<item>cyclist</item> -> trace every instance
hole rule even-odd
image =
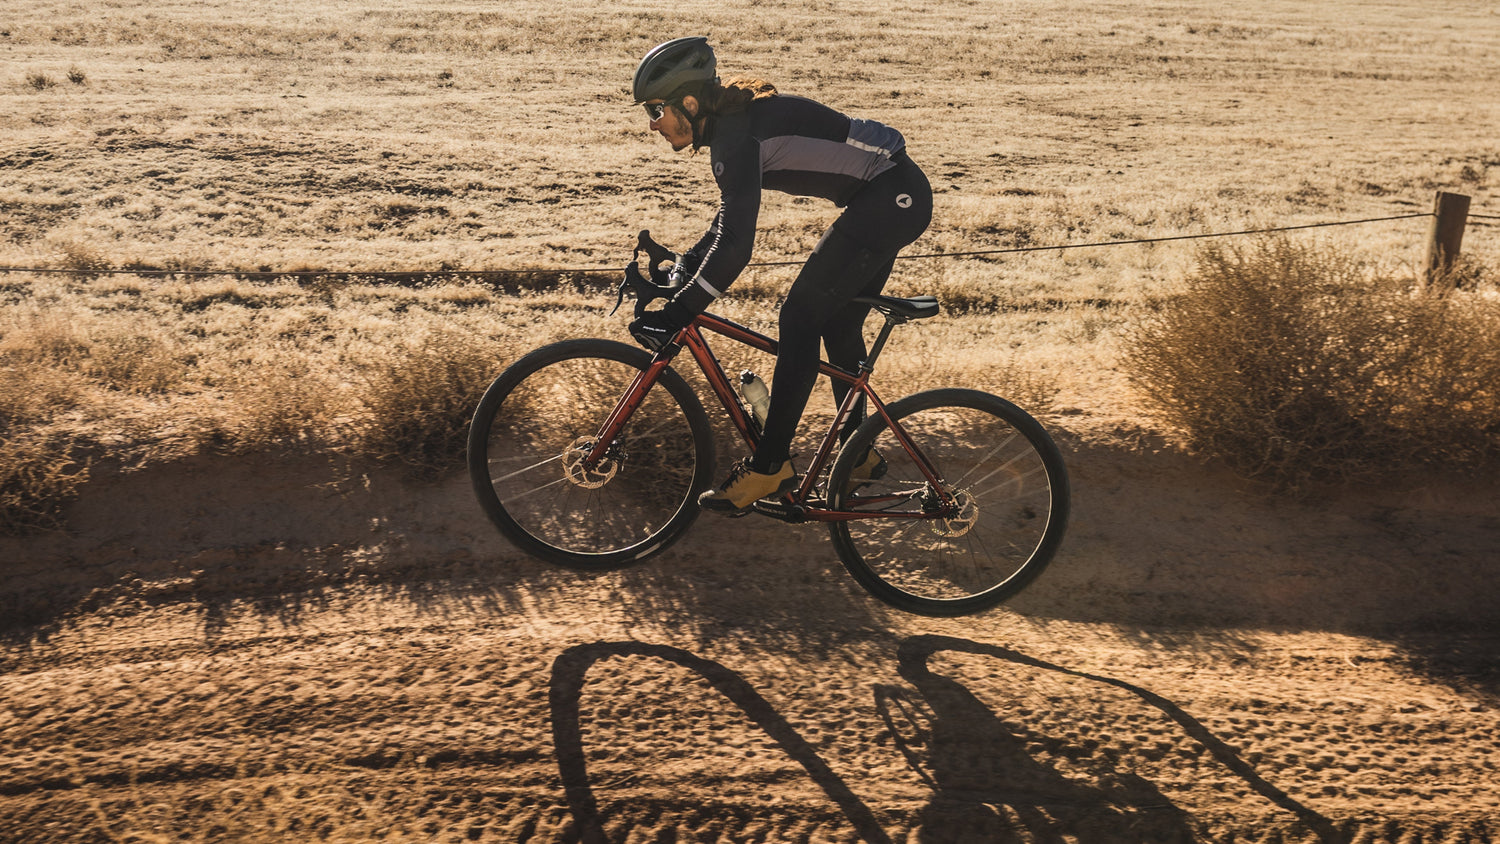
[[[788,450],[817,377],[820,338],[832,364],[853,371],[867,354],[861,329],[869,309],[850,300],[882,291],[898,252],[925,232],[932,215],[932,192],[926,176],[907,154],[905,140],[897,130],[877,122],[852,118],[807,98],[779,95],[774,86],[761,80],[732,79],[720,84],[714,52],[705,37],[672,39],[655,47],[640,61],[633,79],[633,98],[647,110],[651,127],[677,151],[709,147],[711,168],[721,195],[720,207],[703,239],[678,257],[672,274],[686,283],[662,309],[649,312],[630,324],[631,334],[644,346],[657,351],[728,288],[751,259],[762,189],[827,199],[844,209],[817,244],[788,291],[778,317],[779,344],[765,429],[752,457],[738,461],[723,484],[702,494],[698,502],[703,509],[729,513],[745,513],[757,499],[792,490],[796,483]],[[884,468],[880,455],[872,450],[854,476],[877,477]],[[848,387],[834,381],[835,401],[842,401]],[[857,417],[843,430],[846,438],[858,423]]]

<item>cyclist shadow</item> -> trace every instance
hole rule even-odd
[[[919,819],[920,842],[1058,840],[1109,841],[1117,840],[1190,841],[1198,839],[1191,814],[1175,805],[1156,785],[1131,770],[1097,762],[1085,746],[1066,748],[1056,737],[1032,735],[1023,726],[1007,724],[965,685],[935,672],[929,663],[940,652],[983,656],[1123,690],[1159,710],[1260,796],[1294,815],[1323,842],[1338,840],[1332,823],[1261,777],[1231,748],[1190,715],[1165,698],[1121,680],[1066,668],[1005,648],[937,635],[919,635],[905,640],[898,649],[899,674],[919,693],[915,699],[901,686],[876,686],[876,705],[906,762],[935,793]],[[1072,777],[1032,755],[1032,746],[1046,744],[1049,759],[1064,758],[1085,775]]]
[[[736,672],[719,663],[673,647],[631,642],[585,644],[568,649],[554,661],[550,687],[550,705],[554,745],[568,806],[576,822],[579,840],[588,844],[607,841],[604,816],[591,781],[582,730],[582,691],[588,672],[595,664],[613,657],[647,657],[682,667],[705,679],[715,691],[736,706],[791,759],[800,765],[838,808],[862,839],[873,844],[888,844],[891,840],[869,808],[782,715]]]

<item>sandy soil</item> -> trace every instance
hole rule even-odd
[[[1064,436],[1076,487],[1076,518],[1061,556],[1037,584],[1006,607],[975,618],[935,621],[893,613],[863,594],[842,571],[821,528],[705,517],[677,549],[636,569],[591,577],[548,567],[517,554],[483,521],[460,475],[434,486],[312,461],[200,460],[95,482],[74,509],[71,534],[0,541],[0,841],[358,840],[479,841],[1250,841],[1459,842],[1499,837],[1500,590],[1495,587],[1500,501],[1495,485],[1431,484],[1292,503],[1248,494],[1219,472],[1164,452],[1093,447]]]

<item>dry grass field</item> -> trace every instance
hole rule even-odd
[[[0,11],[0,267],[78,271],[0,276],[0,841],[1487,841],[1500,834],[1496,554],[1500,499],[1492,479],[1443,472],[1285,500],[1183,453],[1181,436],[1149,413],[1124,364],[1133,326],[1182,289],[1202,256],[1195,241],[1092,245],[1425,214],[1439,190],[1472,196],[1464,303],[1493,308],[1500,262],[1500,12],[1490,2],[1036,2],[456,3],[9,0]],[[643,227],[674,246],[697,238],[718,201],[703,157],[669,152],[626,93],[635,61],[657,41],[698,32],[713,38],[724,73],[745,72],[902,130],[938,193],[933,226],[898,267],[890,291],[941,295],[946,314],[900,332],[879,382],[889,396],[955,383],[1003,393],[1039,413],[1065,446],[1077,493],[1073,530],[1052,570],[1009,607],[972,619],[936,623],[887,612],[855,589],[815,526],[701,521],[682,547],[634,570],[587,578],[530,562],[492,533],[456,472],[466,411],[505,361],[554,338],[626,335],[607,286]],[[1289,232],[1289,240],[1348,253],[1381,278],[1416,275],[1431,220],[1414,218]],[[802,258],[836,211],[820,203],[767,195],[756,261]],[[728,315],[769,330],[790,266],[751,268],[722,303]],[[416,286],[334,273],[432,275]]]

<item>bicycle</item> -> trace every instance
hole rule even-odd
[[[826,522],[837,554],[852,577],[873,596],[905,612],[951,617],[982,611],[1014,596],[1042,573],[1062,542],[1070,506],[1068,478],[1061,453],[1042,425],[1013,403],[992,394],[958,387],[924,391],[886,405],[869,380],[895,326],[937,315],[941,306],[934,296],[856,298],[885,319],[865,361],[854,373],[821,361],[820,372],[851,387],[793,492],[756,502],[755,512],[786,522]],[[698,396],[671,364],[686,349],[747,448],[754,452],[760,425],[739,396],[707,341],[710,333],[774,356],[777,341],[723,317],[704,312],[656,354],[618,341],[597,338],[565,340],[539,348],[513,363],[487,388],[473,417],[468,440],[468,467],[478,501],[494,525],[519,548],[548,562],[583,569],[609,569],[641,562],[678,541],[698,516],[697,498],[714,476],[715,451],[709,417]],[[651,301],[674,293],[660,264],[672,255],[642,231],[617,293],[615,311],[632,292],[638,316]],[[873,447],[886,465],[878,478],[850,477]],[[863,400],[871,411],[841,448],[838,436]],[[649,257],[649,278],[639,271],[642,251]]]

